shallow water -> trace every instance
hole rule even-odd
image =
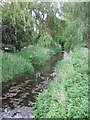
[[[54,70],[55,63],[62,58],[60,54],[55,54],[51,59],[51,60],[47,62],[47,65],[33,65],[36,71],[37,71],[36,73],[32,75],[28,73],[23,74],[18,76],[18,75],[13,78],[13,80],[2,84],[2,112],[3,118],[33,118],[34,116],[32,115],[33,107],[33,102],[35,102],[35,99],[38,94],[39,93],[43,91],[43,90],[48,88],[48,84],[52,81],[56,74]]]

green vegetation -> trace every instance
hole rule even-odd
[[[21,50],[24,46],[27,46],[31,44],[35,45],[38,44],[42,46],[49,47],[50,47],[50,43],[51,45],[53,44],[59,44],[59,40],[60,42],[61,40],[62,33],[66,26],[66,21],[64,20],[58,19],[56,16],[56,12],[60,10],[54,7],[56,6],[52,4],[54,3],[45,3],[41,2],[40,4],[36,2],[28,3],[23,4],[22,2],[12,2],[11,4],[7,3],[2,7],[2,36],[3,50],[5,46],[9,44],[17,50]],[[46,20],[44,20],[44,18],[47,14]],[[53,43],[51,44],[51,42],[53,39]],[[46,35],[44,37],[44,34],[48,34]],[[46,39],[45,40],[45,41],[42,40]],[[10,50],[13,51],[13,49]],[[35,28],[36,30],[33,29]],[[43,19],[42,17],[43,15]],[[56,4],[57,6],[57,3]]]
[[[2,53],[0,53],[0,84],[2,81]]]
[[[88,13],[89,12],[88,9],[88,4],[89,6],[88,2],[83,2],[79,3],[75,2],[74,4],[74,2],[70,4],[68,3],[64,3],[64,6],[62,7],[64,14],[64,16],[67,22],[67,26],[66,26],[64,31],[63,32],[63,37],[62,37],[64,41],[65,45],[64,48],[65,46],[65,50],[73,49],[76,45],[80,43],[84,43],[88,46],[88,22],[89,18]]]
[[[44,64],[49,60],[50,60],[51,57],[54,53],[55,55],[54,51],[46,48],[35,46],[31,46],[33,47],[29,47],[20,52],[19,54],[24,58],[31,61],[32,63],[37,64]]]
[[[18,74],[22,73],[27,72],[31,73],[34,72],[34,69],[32,64],[42,64],[42,65],[46,64],[49,59],[50,61],[51,56],[56,53],[54,52],[56,51],[54,51],[50,49],[44,48],[37,46],[31,46],[27,48],[26,48],[21,51],[17,53],[4,53],[2,58],[2,62],[3,66],[2,67],[3,81],[6,81],[11,79],[17,74]]]
[[[49,85],[48,89],[45,90],[41,93],[40,93],[36,99],[36,100],[34,108],[35,109],[34,114],[35,115],[39,118],[65,118],[67,117],[72,118],[70,117],[77,118],[81,118],[88,117],[88,80],[88,68],[87,49],[78,47],[79,48],[75,49],[73,53],[70,53],[70,55],[69,59],[60,61],[57,62],[56,67],[57,76],[54,78],[53,82]]]
[[[49,48],[51,47],[53,40],[53,39],[50,35],[46,34],[44,35],[42,35],[39,40],[38,44],[41,46]]]
[[[11,80],[16,74],[19,74],[25,72],[33,72],[34,70],[33,66],[32,66],[31,62],[29,62],[25,59],[20,56],[14,54],[8,53],[4,53],[3,57],[2,58],[2,63],[3,67],[2,65],[2,71],[3,81]]]
[[[61,50],[61,45],[57,43],[57,42],[53,40],[53,37],[49,35],[46,33],[47,34],[43,34],[38,41],[38,44],[36,45],[43,47],[51,49],[55,51],[56,52],[60,52]]]
[[[10,5],[7,1],[3,7],[2,12],[2,41],[6,46],[6,44],[10,44],[14,46],[16,49],[21,50],[22,47],[26,46],[31,43],[32,39],[31,31],[33,31],[33,24],[31,15],[28,10],[28,5],[31,3],[27,3],[23,4],[22,2],[12,2]]]
[[[55,54],[59,53],[63,56],[66,55],[62,53],[67,52],[69,56],[62,60],[61,59],[55,64],[55,68],[56,76],[51,83],[48,88],[38,95],[34,104],[34,110],[33,114],[39,118],[77,118],[88,117],[88,78],[88,67],[87,52],[89,36],[89,23],[88,25],[89,19],[89,10],[88,2],[78,2],[80,3],[75,2],[67,3],[69,2],[62,3],[58,1],[52,2],[43,2],[40,0],[31,0],[34,2],[20,2],[17,0],[17,2],[3,2],[5,3],[0,5],[2,12],[2,43],[0,43],[3,46],[0,46],[2,50],[0,52],[3,51],[3,55],[0,59],[2,61],[2,65],[0,61],[0,66],[2,69],[2,73],[0,68],[0,74],[2,74],[2,82],[6,82],[13,79],[14,76],[26,73],[32,74],[34,73],[37,77],[36,73],[38,69],[35,65],[38,66],[40,65],[40,69],[46,65],[51,66],[47,64],[50,59],[52,64],[55,63],[51,59]],[[43,78],[41,75],[47,74],[43,72],[38,75]],[[47,77],[52,77],[51,75]],[[54,64],[52,67],[54,68]]]

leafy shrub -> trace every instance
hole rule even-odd
[[[51,57],[54,53],[54,51],[49,49],[37,46],[31,46],[33,47],[28,47],[28,50],[27,48],[21,52],[20,51],[20,55],[24,58],[27,59],[33,63],[36,64],[45,64]]]
[[[46,48],[49,48],[55,51],[56,52],[60,52],[61,51],[61,47],[59,43],[53,40],[52,36],[51,36],[47,34],[43,35],[42,35],[39,40],[38,43],[38,45]]]
[[[31,72],[31,74],[34,70],[34,69],[31,63],[29,62],[27,62],[27,60],[23,58],[22,57],[15,54],[8,53],[4,53],[2,59],[2,71],[3,81],[6,81],[12,79],[14,75],[15,76],[17,74],[19,74],[25,72]]]
[[[70,22],[69,20],[68,23],[67,27],[65,27],[65,30],[63,32],[62,39],[64,43],[64,48],[66,51],[70,49],[74,49],[77,45],[81,43],[81,44],[84,43],[85,39],[84,41],[84,30],[86,29],[84,25],[81,21],[82,20],[78,19],[74,21]]]
[[[15,76],[17,74],[23,73],[24,72],[28,72],[32,73],[34,70],[33,66],[31,65],[34,64],[46,64],[49,59],[50,61],[51,56],[56,53],[54,52],[56,51],[50,50],[50,49],[37,46],[28,46],[30,47],[26,48],[19,52],[12,54],[14,53],[4,53],[2,59],[3,63],[2,61],[3,68],[2,66],[3,81],[6,81],[12,79],[14,75]]]
[[[2,51],[0,49],[0,84],[2,81]]]
[[[55,42],[52,42],[51,49],[55,51],[56,53],[61,52],[61,45]]]
[[[39,40],[38,43],[39,45],[45,47],[50,48],[51,44],[53,41],[53,39],[50,35],[46,34],[44,35],[42,35]]]
[[[49,89],[44,91],[42,92],[44,93],[40,93],[39,96],[39,98],[38,96],[36,100],[37,102],[35,104],[35,108],[39,108],[35,110],[34,113],[37,117],[43,117],[41,116],[46,117],[46,115],[49,111],[49,108],[51,105],[52,96],[50,92],[52,90]]]
[[[39,94],[36,100],[34,108],[36,110],[32,113],[37,116],[35,117],[42,118],[65,118],[69,117],[74,118],[83,118],[88,117],[88,80],[87,70],[88,70],[87,50],[87,49],[78,47],[74,52],[70,53],[70,55],[69,59],[65,60],[64,60],[57,62],[56,67],[57,76],[55,77],[53,82],[49,85],[48,89]]]

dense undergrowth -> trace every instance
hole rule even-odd
[[[88,117],[88,64],[87,49],[85,48],[78,47],[73,51],[75,52],[71,52],[68,59],[59,61],[56,64],[55,71],[56,69],[57,75],[51,83],[48,88],[41,93],[40,93],[36,99],[36,101],[34,107],[34,111],[33,113],[36,117],[41,118],[68,118],[66,117],[73,118],[83,118]]]
[[[54,51],[50,49],[38,46],[33,46],[26,48],[19,53],[17,54],[20,54],[23,58],[28,60],[32,62],[34,64],[46,64],[46,62],[50,59],[53,54],[55,54],[55,51]]]
[[[43,47],[51,49],[55,51],[56,52],[60,52],[61,48],[61,47],[60,43],[59,45],[57,41],[56,43],[53,38],[51,37],[53,36],[51,36],[46,33],[40,37],[38,41],[38,44],[36,45]]]
[[[16,74],[18,74],[29,71],[32,72],[34,71],[34,69],[31,63],[32,62],[26,62],[28,61],[20,56],[9,53],[4,53],[3,57],[2,58],[2,62],[3,66],[2,67],[2,71],[3,81],[7,81],[12,79]]]
[[[34,72],[33,64],[42,64],[42,65],[46,64],[49,59],[50,61],[51,56],[57,52],[57,51],[50,49],[42,47],[36,46],[31,46],[27,48],[26,48],[19,52],[13,53],[4,53],[2,57],[2,71],[3,81],[7,81],[12,79],[16,74],[20,74],[25,72],[29,72],[30,73]]]
[[[0,84],[2,81],[2,53],[0,53],[0,57],[1,55],[0,60]]]

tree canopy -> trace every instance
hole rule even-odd
[[[71,49],[79,42],[86,42],[86,41],[88,38],[88,31],[87,33],[88,27],[88,3],[83,2],[81,3],[72,3],[46,2],[40,2],[36,1],[38,2],[25,2],[23,5],[23,2],[15,2],[7,3],[5,2],[2,9],[2,43],[6,44],[10,44],[16,47],[17,48],[21,49],[21,48],[30,44],[38,44],[39,38],[46,33],[52,37],[54,42],[61,44],[63,43],[65,47],[65,49]]]

